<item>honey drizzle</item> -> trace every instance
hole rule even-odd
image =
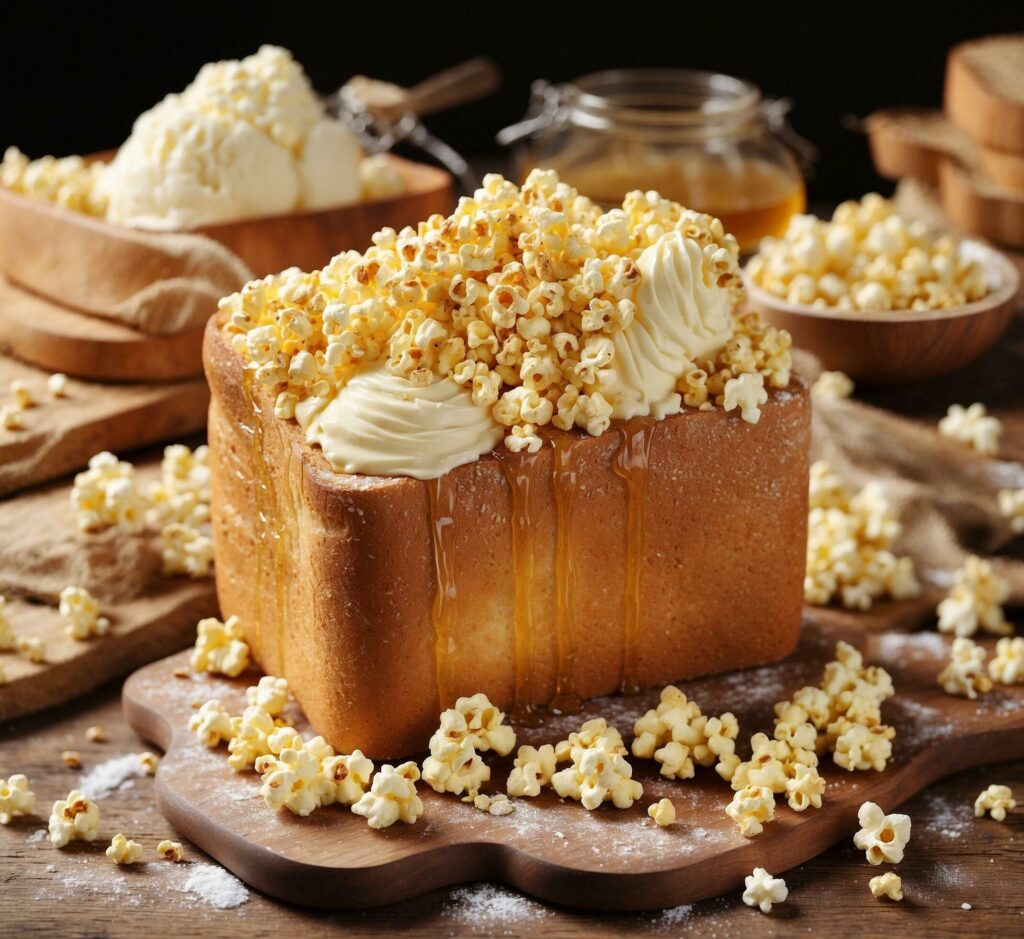
[[[429,524],[435,563],[436,588],[432,609],[432,616],[435,633],[435,652],[439,707],[443,710],[453,705],[458,659],[458,649],[455,633],[458,605],[458,594],[456,585],[454,540],[455,536],[454,512],[456,499],[456,487],[443,476],[426,482],[429,506]]]
[[[556,548],[555,571],[557,655],[557,675],[555,695],[548,708],[554,714],[573,714],[582,711],[582,700],[575,688],[576,645],[575,640],[575,584],[573,512],[577,490],[577,481],[574,463],[574,437],[567,432],[552,435],[553,451],[552,479],[556,516]]]
[[[656,422],[638,417],[620,427],[621,443],[613,462],[613,471],[625,481],[627,489],[626,569],[624,597],[624,644],[623,667],[620,692],[627,695],[637,694],[641,687],[637,674],[638,645],[642,606],[641,578],[646,526],[649,458]]]
[[[533,524],[536,468],[538,455],[525,452],[516,455],[499,447],[497,455],[509,485],[511,496],[511,532],[515,597],[514,616],[514,645],[516,661],[515,693],[511,719],[526,726],[538,726],[541,722],[541,715],[534,698],[532,677],[535,645],[535,625],[532,607],[532,599],[535,588],[535,528]]]
[[[265,488],[262,479],[263,473],[262,469],[263,435],[260,417],[261,411],[254,398],[252,385],[253,375],[251,369],[243,368],[241,385],[244,397],[253,418],[252,426],[240,421],[241,431],[250,438],[250,465],[256,509],[255,576],[253,580],[252,613],[253,621],[251,631],[256,659],[262,662],[263,640],[263,621],[260,589],[264,572],[264,551],[266,536]]]

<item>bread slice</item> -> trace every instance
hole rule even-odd
[[[978,143],[999,151],[1024,154],[1024,33],[987,37],[963,43],[952,49],[947,61],[944,108],[951,120],[970,135]]]
[[[206,331],[204,361],[212,392],[209,426],[218,595],[225,615],[238,614],[263,670],[287,677],[310,722],[339,750],[361,749],[376,759],[421,752],[451,697],[483,691],[503,709],[547,706],[559,692],[562,702],[616,692],[625,683],[647,686],[769,662],[788,655],[798,641],[805,560],[810,404],[806,386],[796,377],[788,390],[773,392],[755,426],[720,410],[687,412],[656,423],[650,441],[645,510],[630,523],[626,485],[613,466],[624,437],[617,426],[600,437],[564,435],[574,477],[561,476],[560,496],[576,503],[560,527],[552,476],[554,447],[541,449],[529,474],[533,496],[520,531],[533,548],[533,577],[513,575],[528,570],[513,551],[513,500],[501,457],[491,453],[434,481],[337,474],[294,424],[274,418],[271,398],[253,386],[214,319]],[[638,595],[625,586],[632,572],[640,585],[633,641],[627,637],[627,611]],[[453,609],[451,643],[439,642],[434,612],[444,641],[447,611]],[[447,586],[446,603],[435,611],[439,569]],[[558,620],[559,594],[568,599]],[[445,549],[435,556],[434,533]],[[527,608],[534,628],[524,628]],[[517,623],[516,590],[522,599]]]

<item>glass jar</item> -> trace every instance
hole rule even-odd
[[[806,200],[802,174],[792,149],[810,149],[785,125],[786,102],[764,100],[757,87],[738,78],[706,72],[664,69],[634,69],[596,72],[563,86],[535,82],[531,109],[524,121],[501,132],[500,143],[525,142],[519,167],[524,175],[533,167],[551,168],[581,192],[606,206],[618,205],[629,190],[654,190],[684,205],[720,218],[745,251],[754,250],[762,237],[782,234],[791,216],[805,210]]]

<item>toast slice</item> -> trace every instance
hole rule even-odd
[[[286,677],[314,727],[345,753],[357,747],[377,759],[422,751],[450,697],[483,691],[501,708],[522,714],[530,708],[612,693],[624,685],[647,686],[774,661],[794,649],[800,628],[806,536],[810,403],[805,385],[796,377],[788,390],[773,392],[755,426],[721,410],[691,411],[657,422],[650,434],[645,498],[631,504],[615,463],[625,439],[620,425],[598,437],[560,432],[561,472],[555,485],[555,447],[543,447],[529,468],[531,496],[517,508],[505,467],[512,457],[494,452],[432,481],[337,474],[294,423],[275,419],[271,399],[254,386],[214,318],[207,329],[203,357],[212,392],[209,427],[218,595],[225,615],[238,615],[263,670]],[[526,540],[532,564],[521,563]]]

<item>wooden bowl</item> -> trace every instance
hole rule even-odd
[[[933,311],[845,311],[792,304],[755,286],[746,276],[748,308],[760,312],[767,321],[790,332],[795,345],[816,355],[827,369],[843,371],[860,383],[877,385],[909,383],[942,376],[963,367],[989,349],[1000,337],[1012,318],[1021,278],[1016,266],[1001,253],[978,242],[964,242],[965,247],[984,267],[992,289],[987,297],[961,307]]]
[[[7,190],[0,185],[0,273],[14,283],[55,302],[96,316],[116,318],[112,310],[156,281],[195,275],[194,259],[170,233],[126,228]],[[434,213],[449,213],[453,202],[451,177],[445,171],[388,155],[406,183],[406,191],[398,196],[330,209],[246,219],[203,227],[192,231],[222,243],[244,261],[257,278],[297,265],[307,271],[319,268],[344,249],[367,249],[372,235],[382,227],[412,225]],[[208,261],[203,273],[226,294],[243,286],[246,271],[230,255]]]

